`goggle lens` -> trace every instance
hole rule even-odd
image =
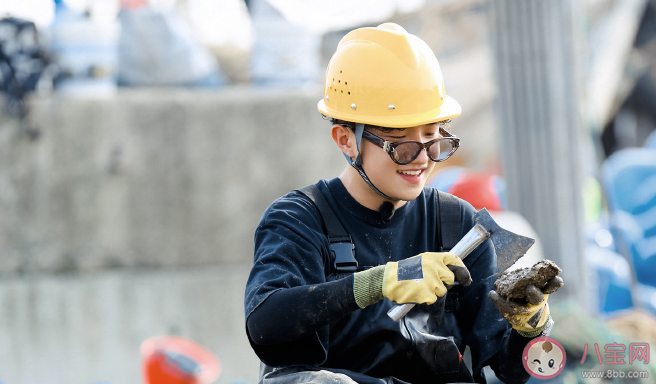
[[[440,162],[445,160],[451,156],[457,147],[454,140],[447,138],[443,138],[423,144],[418,142],[401,142],[393,144],[391,147],[390,155],[395,162],[401,165],[405,165],[415,160],[422,150],[426,147],[429,158],[433,161]]]
[[[396,163],[400,165],[408,164],[416,159],[423,149],[427,150],[428,157],[435,162],[440,162],[449,158],[458,148],[460,139],[455,136],[450,135],[448,131],[440,129],[441,133],[445,136],[423,143],[416,141],[401,141],[392,143],[381,138],[367,131],[364,130],[362,138],[380,147],[389,154],[390,158]]]

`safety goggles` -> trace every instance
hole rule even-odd
[[[380,147],[387,153],[394,162],[400,165],[405,165],[410,163],[416,159],[423,149],[426,149],[428,157],[435,162],[441,162],[452,156],[458,148],[460,139],[452,135],[444,129],[440,127],[440,133],[444,136],[424,143],[418,141],[408,140],[392,142],[383,139],[365,130],[362,137],[368,141]]]

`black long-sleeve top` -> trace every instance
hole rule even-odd
[[[396,324],[385,314],[394,305],[386,299],[363,309],[358,308],[353,297],[353,274],[338,274],[330,269],[331,258],[328,242],[319,213],[309,198],[295,191],[275,201],[265,212],[255,234],[255,251],[254,264],[246,287],[245,306],[247,335],[255,352],[264,363],[272,367],[309,366],[345,373],[359,382],[375,383],[390,376],[411,383],[428,382],[485,381],[482,368],[487,364],[493,368],[497,377],[506,382],[526,382],[529,376],[522,364],[522,352],[529,340],[512,331],[487,297],[496,277],[496,256],[488,240],[464,260],[474,281],[469,287],[455,286],[433,305],[418,305],[403,319]],[[338,178],[317,183],[333,210],[353,239],[356,256],[361,269],[396,261],[428,251],[437,251],[438,207],[433,189],[426,187],[420,196],[397,210],[389,221],[383,221],[379,212],[366,209],[350,196]],[[461,201],[461,237],[473,226],[474,207]],[[467,345],[472,355],[472,372],[460,359]]]

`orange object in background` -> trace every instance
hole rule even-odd
[[[456,182],[449,188],[448,193],[459,197],[469,202],[478,210],[485,208],[492,211],[500,211],[504,210],[503,206],[495,185],[495,179],[493,175],[468,173],[463,172]]]
[[[194,341],[179,336],[159,336],[149,338],[141,344],[142,368],[143,380],[145,384],[210,384],[218,378],[221,368],[218,358],[211,352]]]
[[[506,211],[506,188],[505,181],[500,177],[496,175],[485,173],[478,173],[467,169],[463,167],[448,167],[437,172],[429,185],[437,189],[454,195],[472,204],[477,211],[485,207],[490,211]]]

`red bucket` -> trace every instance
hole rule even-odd
[[[210,384],[218,378],[221,368],[218,358],[211,352],[194,341],[182,337],[172,336],[158,336],[149,338],[142,343],[140,348],[142,360],[142,366],[143,380],[145,384]]]

